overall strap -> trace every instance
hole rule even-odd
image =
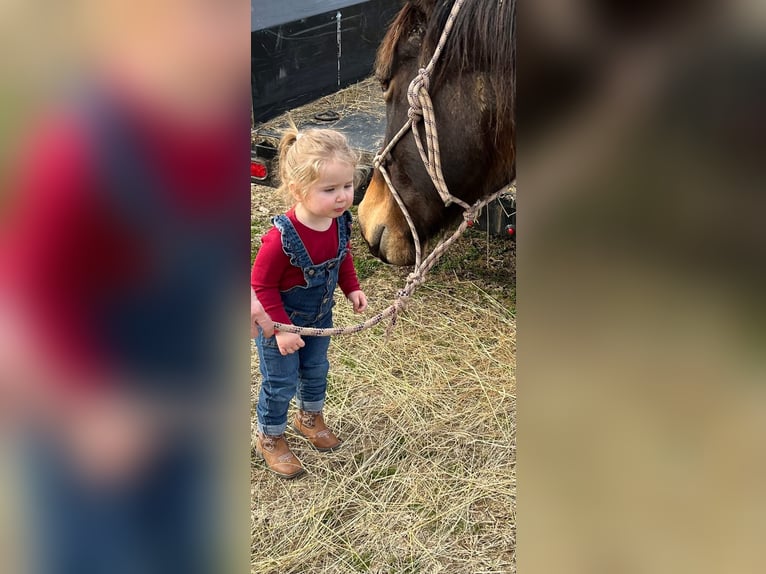
[[[281,233],[283,251],[290,259],[290,264],[303,270],[314,265],[303,242],[298,233],[294,225],[286,215],[282,214],[272,218],[272,223]]]
[[[135,376],[136,384],[156,385],[164,390],[183,388],[191,392],[207,389],[208,375],[216,371],[219,352],[211,343],[209,334],[215,329],[220,315],[219,306],[229,289],[227,278],[238,268],[239,238],[223,216],[216,216],[204,226],[180,216],[170,201],[154,159],[146,153],[124,112],[105,96],[95,92],[89,96],[80,112],[93,148],[105,198],[129,237],[146,238],[151,248],[139,246],[150,261],[151,272],[143,280],[140,288],[93,301],[97,327],[116,363]]]
[[[80,110],[82,118],[85,122],[100,172],[108,198],[128,227],[154,238],[159,229],[169,236],[168,224],[172,225],[177,218],[170,217],[170,208],[165,204],[166,194],[160,193],[160,178],[153,165],[151,159],[142,153],[142,145],[137,139],[136,131],[126,117],[124,111],[119,109],[105,94],[94,92],[86,95]]]
[[[350,211],[345,211],[341,217],[337,219],[338,227],[339,244],[338,249],[338,258],[343,258],[347,252],[347,248],[351,235],[352,217]]]

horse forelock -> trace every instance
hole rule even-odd
[[[392,69],[397,48],[401,40],[414,29],[417,16],[417,9],[412,3],[407,3],[399,12],[389,27],[387,32],[377,52],[375,66],[375,77],[382,82],[390,81],[393,71]]]

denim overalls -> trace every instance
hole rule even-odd
[[[287,424],[287,414],[290,401],[295,395],[298,408],[305,411],[317,412],[322,410],[327,386],[329,337],[304,336],[305,346],[294,353],[284,356],[280,354],[275,337],[265,338],[261,332],[256,340],[259,356],[262,381],[257,410],[258,430],[266,434],[275,436],[283,433]],[[319,264],[314,264],[295,228],[287,216],[283,215],[274,218],[273,223],[281,233],[283,249],[290,259],[291,264],[302,269],[306,285],[293,287],[281,294],[286,313],[294,325],[324,328],[332,326],[333,293],[337,285],[340,265],[346,255],[351,227],[351,214],[347,211],[338,220],[338,251],[335,257]]]
[[[117,292],[108,291],[91,302],[92,321],[116,367],[135,386],[131,389],[153,399],[184,401],[206,408],[220,399],[224,391],[218,375],[223,354],[216,345],[217,322],[221,314],[221,305],[231,294],[232,275],[236,277],[247,252],[246,242],[229,222],[247,203],[234,202],[218,216],[211,215],[205,222],[187,222],[164,203],[163,182],[152,168],[153,157],[146,155],[125,112],[106,95],[88,92],[78,114],[104,184],[101,199],[110,206],[129,237],[145,238],[152,251],[150,273]],[[163,443],[138,475],[119,487],[98,489],[85,480],[57,439],[55,424],[29,436],[24,462],[30,488],[31,525],[34,530],[34,571],[49,574],[161,574],[167,572],[210,574],[220,571],[217,513],[213,510],[217,500],[215,444],[202,438],[191,440],[184,429],[175,439],[163,430]],[[222,189],[247,182],[234,179],[220,183]]]

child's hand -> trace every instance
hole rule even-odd
[[[115,485],[134,479],[146,468],[158,443],[158,424],[146,406],[129,399],[105,393],[106,396],[82,400],[70,407],[72,412],[67,412],[67,417],[72,417],[61,431],[76,469],[84,479],[94,484]]]
[[[251,338],[258,338],[258,328],[260,327],[263,331],[264,336],[268,338],[274,335],[273,322],[267,314],[258,300],[254,291],[251,287]]]
[[[286,332],[277,332],[276,335],[277,342],[280,353],[284,356],[295,352],[306,345],[301,336],[297,334]]]
[[[361,290],[357,290],[350,293],[348,296],[349,301],[353,304],[353,308],[355,313],[360,313],[364,312],[367,308],[368,304],[366,296]]]

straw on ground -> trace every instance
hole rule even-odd
[[[464,238],[414,297],[388,343],[383,339],[383,325],[358,335],[333,340],[330,353],[331,369],[325,418],[345,441],[340,451],[320,455],[294,434],[287,438],[310,473],[305,478],[289,482],[278,480],[253,458],[252,473],[252,573],[439,573],[515,572],[515,322],[512,243],[494,239],[488,248],[482,235],[474,231]],[[406,275],[406,270],[388,267],[368,256],[358,233],[355,238],[357,266],[373,312],[386,306]],[[268,215],[282,208],[271,189],[254,186],[252,227],[257,250],[257,238],[268,226]],[[338,292],[335,315],[337,324],[351,324],[358,319]],[[253,410],[259,385],[257,357],[253,352],[252,371]]]

